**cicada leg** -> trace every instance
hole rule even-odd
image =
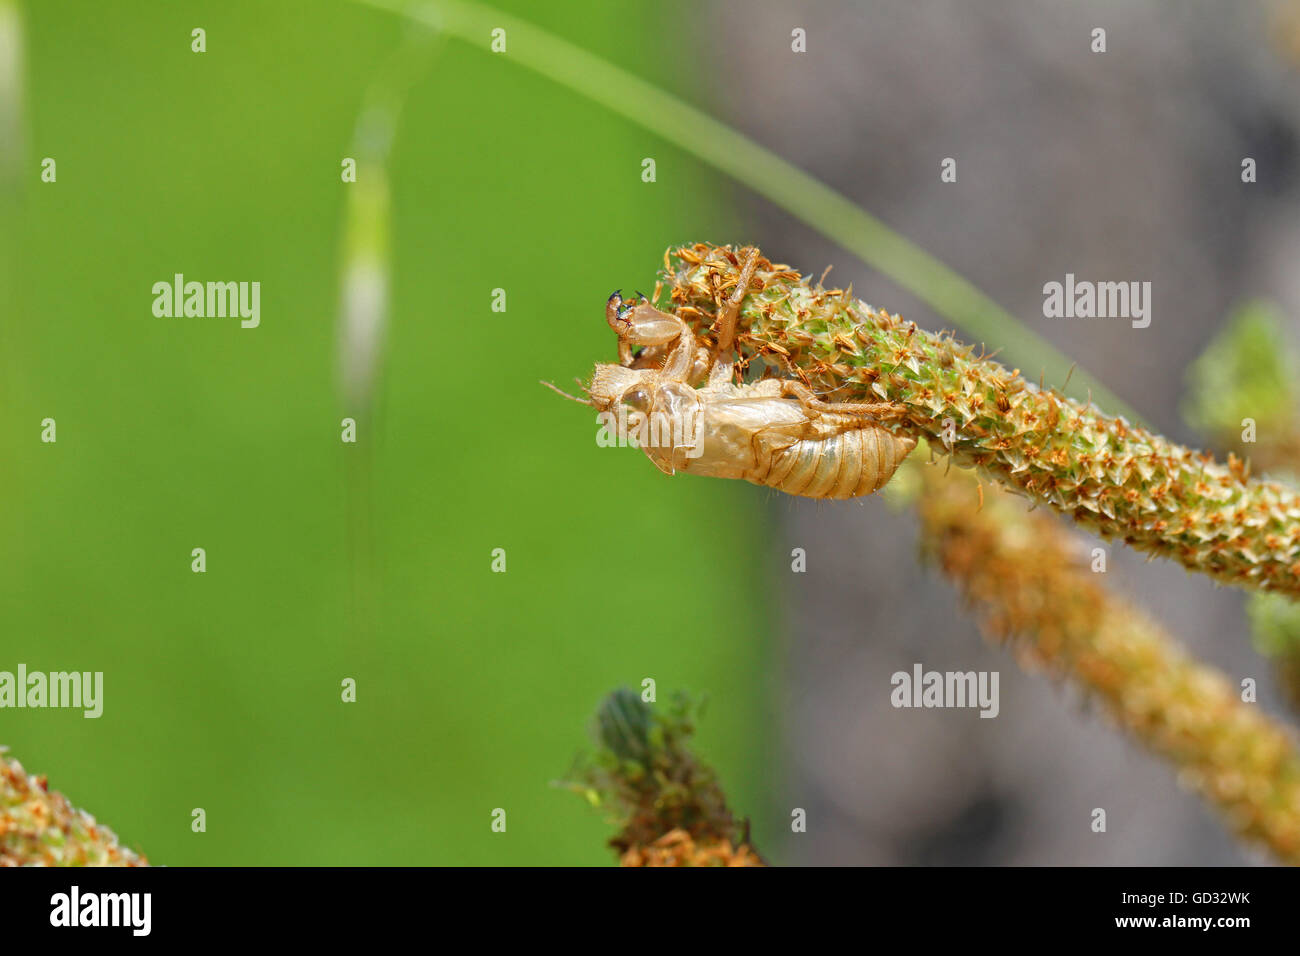
[[[732,350],[741,306],[757,267],[760,256],[758,247],[751,247],[742,264],[736,287],[731,296],[724,302],[717,302],[718,310],[712,329],[716,336],[714,354],[715,364],[723,354]]]
[[[811,412],[840,414],[880,421],[896,420],[904,416],[907,410],[905,405],[890,402],[872,403],[828,403],[817,398],[810,388],[802,383],[791,380],[782,380],[781,385],[782,394],[797,398],[805,409]]]

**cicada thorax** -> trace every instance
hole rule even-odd
[[[916,444],[915,439],[897,435],[885,428],[872,423],[856,422],[850,427],[835,430],[829,435],[797,439],[791,443],[769,443],[768,455],[760,456],[759,467],[749,480],[794,495],[819,499],[848,499],[872,494],[886,484]]]
[[[653,389],[645,394],[632,416],[637,433],[637,443],[656,466],[664,473],[671,475],[679,471],[690,470],[690,462],[700,455],[703,443],[704,413],[704,402],[699,391],[685,382],[671,382],[656,383]]]

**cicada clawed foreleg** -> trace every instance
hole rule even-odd
[[[659,310],[642,294],[638,294],[638,304],[630,306],[625,304],[620,292],[616,290],[607,301],[606,320],[618,337],[620,363],[625,367],[641,369],[659,369],[668,380],[691,381],[697,373],[697,342],[689,327],[679,316]],[[646,347],[640,355],[633,355],[632,346]]]

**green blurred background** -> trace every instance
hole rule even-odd
[[[105,707],[98,721],[69,710],[0,710],[0,743],[158,864],[601,864],[611,827],[569,793],[548,785],[567,771],[601,695],[620,683],[709,693],[698,743],[741,812],[759,815],[772,768],[771,627],[751,595],[768,574],[757,547],[760,496],[727,483],[664,478],[634,451],[597,448],[594,415],[540,388],[541,377],[565,385],[614,353],[601,309],[613,287],[650,289],[665,247],[681,241],[745,239],[723,184],[661,141],[487,50],[449,39],[438,45],[408,93],[390,157],[392,292],[386,353],[357,445],[342,444],[338,348],[346,191],[339,174],[367,88],[410,28],[397,17],[352,3],[224,2],[218,3],[22,3],[22,138],[3,145],[14,164],[3,202],[2,438],[0,533],[0,669],[104,671]],[[665,22],[689,13],[687,4],[588,2],[542,5],[517,0],[506,9],[689,97],[693,80]],[[150,287],[180,271],[189,279],[261,281],[261,327],[245,331],[234,319],[154,318]],[[490,573],[492,548],[507,549],[508,573]],[[57,160],[57,183],[40,183],[41,158]],[[57,444],[39,442],[43,418],[57,419]],[[358,702],[340,702],[343,678],[358,680]],[[657,183],[641,182],[641,159],[657,159]],[[207,53],[190,52],[192,28],[206,29]],[[491,312],[491,289],[507,289],[507,312]],[[194,547],[207,549],[207,573],[190,571]],[[194,807],[207,810],[207,832],[190,831]],[[490,831],[495,807],[507,810],[507,833]]]

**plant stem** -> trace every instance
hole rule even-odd
[[[965,473],[944,479],[941,467],[912,464],[922,477],[919,503],[924,551],[957,585],[990,637],[1011,644],[1022,661],[1071,678],[1098,700],[1125,731],[1179,767],[1181,779],[1222,810],[1229,825],[1244,838],[1262,842],[1287,863],[1300,864],[1300,753],[1290,732],[1255,706],[1243,702],[1224,675],[1189,658],[1161,628],[1136,608],[1110,594],[1078,556],[1077,543],[1046,513],[1031,514],[1004,493],[993,491],[978,508],[974,478]]]
[[[748,827],[736,823],[713,769],[693,755],[689,743],[700,706],[681,693],[666,703],[651,706],[628,688],[619,688],[606,697],[597,713],[593,731],[600,748],[593,759],[578,765],[565,785],[586,798],[594,806],[609,808],[621,831],[610,842],[623,866],[765,866],[748,839]]]
[[[28,775],[17,761],[6,755],[6,748],[0,745],[0,866],[48,865],[147,866],[147,859],[119,845],[116,835],[84,811],[76,809],[61,793],[49,791],[44,776]]]
[[[927,439],[934,448],[946,450],[956,464],[973,467],[1035,501],[1049,505],[1101,536],[1120,539],[1141,551],[1172,559],[1221,582],[1300,596],[1300,493],[1288,484],[1251,478],[1247,466],[1231,454],[1226,464],[1126,421],[1038,386],[945,333],[933,334],[853,298],[849,291],[823,288],[786,267],[762,259],[742,306],[736,348],[741,364],[764,363],[801,380],[831,402],[896,402],[905,410],[898,432]],[[669,254],[665,271],[673,306],[709,346],[718,295],[736,287],[740,250],[697,243]]]

